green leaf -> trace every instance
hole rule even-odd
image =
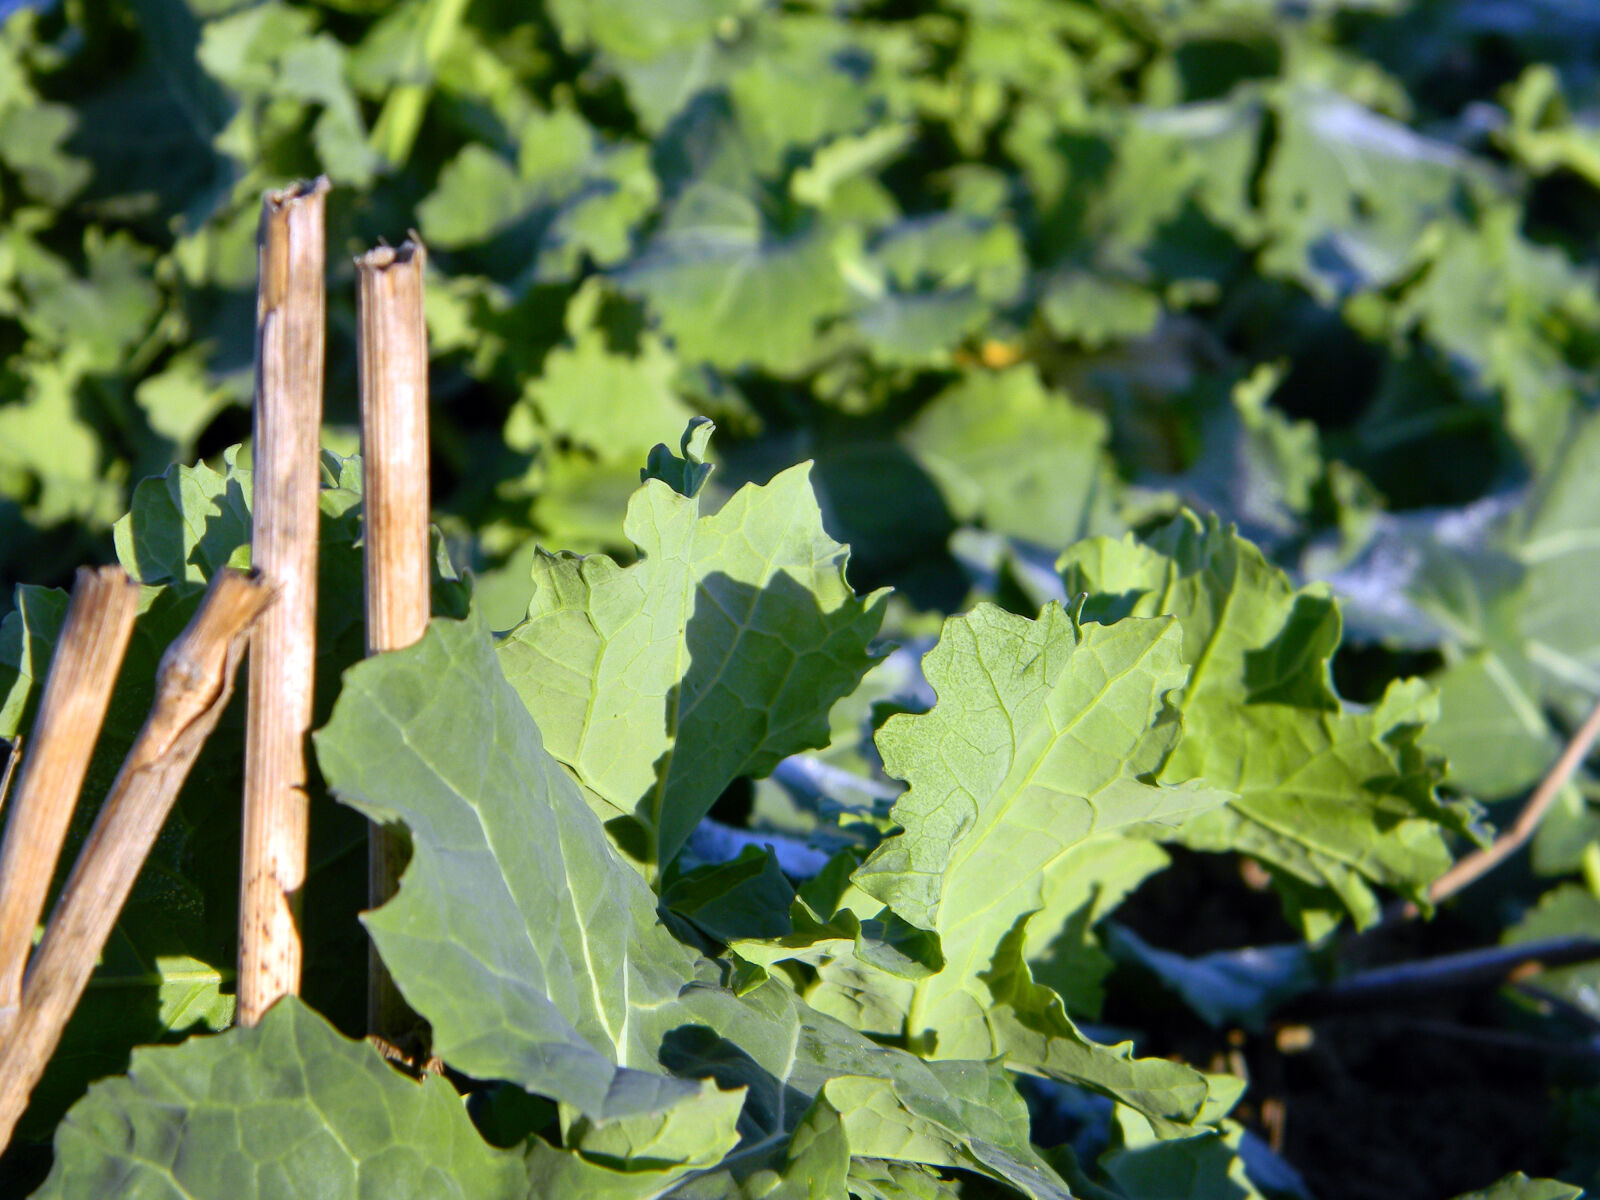
[[[1110,341],[1140,337],[1152,331],[1163,313],[1158,295],[1132,282],[1080,270],[1066,270],[1051,279],[1040,300],[1040,311],[1054,333],[1093,348]]]
[[[839,1114],[823,1099],[813,1103],[791,1138],[786,1161],[781,1168],[758,1171],[746,1180],[744,1195],[751,1200],[829,1200],[847,1193],[846,1178],[851,1166],[852,1157],[846,1133]]]
[[[1031,364],[996,372],[972,372],[933,398],[900,437],[938,486],[952,515],[962,521],[977,520],[993,531],[1054,548],[1116,527],[1112,512],[1116,483],[1106,457],[1107,425],[1102,417],[1045,388]]]
[[[1312,506],[1315,489],[1325,474],[1317,428],[1311,421],[1293,421],[1268,402],[1283,380],[1282,368],[1261,366],[1232,388],[1228,403],[1202,424],[1200,454],[1178,481],[1190,502],[1200,508],[1225,513],[1265,542],[1290,537],[1303,528]]]
[[[418,219],[429,244],[444,250],[483,242],[518,221],[533,204],[537,189],[523,185],[512,162],[483,144],[469,143],[441,171],[437,188],[418,205]]]
[[[1059,995],[1034,981],[1022,951],[1026,927],[1022,926],[1002,940],[989,971],[983,976],[993,1002],[987,1017],[1010,1065],[1017,1069],[1085,1087],[1127,1105],[1144,1116],[1160,1136],[1192,1136],[1211,1090],[1205,1076],[1183,1064],[1155,1058],[1136,1059],[1131,1041],[1107,1047],[1087,1039],[1068,1018]]]
[[[727,943],[742,938],[782,937],[790,932],[788,912],[795,894],[781,871],[775,854],[749,845],[731,862],[706,865],[673,879],[661,892],[662,904],[691,921],[710,936]]]
[[[16,1132],[20,1138],[47,1142],[60,1119],[94,1081],[127,1070],[130,1049],[143,1044],[176,1041],[193,1034],[222,1031],[233,1023],[235,1007],[230,980],[219,967],[184,954],[149,953],[134,940],[143,937],[158,945],[159,933],[150,937],[159,918],[135,911],[115,929],[51,1059],[50,1066],[29,1099],[28,1109]],[[170,906],[187,899],[174,887],[161,898]],[[142,882],[142,906],[152,908],[149,878]],[[160,877],[161,863],[149,875]]]
[[[994,304],[1014,300],[1023,283],[1026,269],[1024,249],[1016,229],[1002,221],[953,211],[933,217],[910,219],[897,223],[878,237],[869,249],[873,264],[885,273],[890,284],[904,292],[919,287],[948,291],[971,286],[979,297]]]
[[[117,522],[114,531],[119,560],[132,577],[148,586],[172,584],[203,587],[218,569],[237,562],[240,547],[248,548],[252,529],[252,473],[238,465],[238,446],[225,453],[225,470],[220,473],[201,463],[191,468],[175,468],[158,477],[143,480],[135,489],[129,513]]]
[[[1463,190],[1487,197],[1493,193],[1487,168],[1447,142],[1426,138],[1344,96],[1314,88],[1290,87],[1277,101],[1278,139],[1262,182],[1262,205],[1273,236],[1262,256],[1262,269],[1296,279],[1326,303],[1353,292],[1393,284],[1412,266],[1426,228],[1453,211]]]
[[[335,182],[363,189],[372,183],[382,164],[379,154],[371,148],[357,98],[345,78],[347,53],[343,44],[329,34],[320,34],[288,47],[278,62],[274,93],[278,104],[289,98],[322,107],[311,128],[311,139],[325,174]]]
[[[627,257],[634,228],[657,202],[657,185],[644,145],[604,141],[576,111],[562,108],[530,116],[516,138],[519,149],[516,166],[486,146],[471,142],[441,171],[437,188],[418,205],[418,218],[429,244],[449,249],[476,245],[513,234],[520,262],[531,258],[527,276],[539,280],[565,279],[576,273],[587,258],[604,267]]]
[[[16,93],[8,89],[5,103],[0,106],[0,158],[20,179],[24,189],[31,198],[56,207],[62,206],[87,183],[92,174],[92,166],[65,152],[64,145],[77,127],[80,119],[70,106],[43,101],[34,95],[29,103],[16,103]]]
[[[22,502],[29,521],[43,529],[72,519],[102,530],[116,517],[126,473],[126,463],[104,463],[106,452],[95,424],[86,418],[78,403],[86,365],[83,351],[67,348],[58,361],[20,364],[25,372],[23,380],[8,379],[7,383],[20,383],[21,396],[0,404],[0,485],[9,496]]]
[[[515,1155],[493,1149],[481,1141],[448,1082],[430,1074],[419,1084],[395,1072],[370,1045],[346,1040],[292,996],[274,1005],[259,1025],[173,1047],[137,1050],[129,1074],[100,1082],[75,1106],[57,1132],[55,1165],[35,1200],[94,1200],[113,1195],[185,1196],[198,1200],[266,1200],[270,1197],[315,1196],[338,1200],[370,1196],[502,1200],[523,1188],[523,1171]]]
[[[776,943],[738,942],[734,950],[747,962],[806,961],[819,972],[811,1001],[879,1036],[903,1036],[933,1058],[1001,1058],[1010,1065],[1071,1080],[1128,1099],[1169,1128],[1194,1120],[1206,1095],[1205,1080],[1185,1067],[1130,1061],[1130,1046],[1108,1049],[1089,1042],[1072,1026],[1054,992],[1033,983],[1020,954],[1031,919],[1047,939],[1075,914],[1045,907],[1047,896],[1075,895],[1052,886],[1054,873],[1079,865],[1074,849],[1112,846],[1128,827],[1178,819],[1225,801],[1226,795],[1199,787],[1158,788],[1139,779],[1159,763],[1177,730],[1163,716],[1166,693],[1183,682],[1178,630],[1170,620],[1128,621],[1109,629],[1081,626],[1053,603],[1036,623],[986,605],[949,622],[923,669],[940,700],[927,715],[893,717],[878,734],[886,771],[912,784],[892,812],[902,831],[886,839],[851,877],[861,894],[889,905],[871,933],[847,911]],[[939,955],[922,948],[898,960],[877,944],[893,915],[938,936]]]
[[[1563,883],[1546,891],[1521,919],[1507,928],[1501,938],[1502,944],[1512,945],[1549,939],[1583,938],[1600,939],[1600,900],[1584,884]],[[1566,966],[1540,969],[1529,975],[1530,983],[1564,998],[1578,1010],[1600,1020],[1600,966],[1593,961]]]
[[[1532,1179],[1519,1171],[1506,1176],[1488,1188],[1461,1195],[1455,1200],[1579,1200],[1585,1193],[1583,1188],[1550,1179]]]
[[[507,443],[518,449],[531,449],[540,439],[552,437],[582,448],[604,463],[633,465],[658,443],[673,437],[693,415],[677,393],[678,362],[656,334],[643,331],[631,353],[614,349],[600,319],[601,290],[586,283],[569,303],[566,317],[570,341],[554,348],[545,358],[540,376],[526,385],[522,402],[514,409],[506,431]]]
[[[309,152],[331,180],[360,187],[370,184],[383,163],[370,145],[358,99],[347,78],[348,52],[344,44],[327,32],[315,32],[316,15],[278,0],[205,22],[196,55],[202,68],[237,94],[240,104],[226,127],[214,138],[215,147],[241,162],[256,165],[286,151],[299,157]]]
[[[1580,267],[1558,247],[1536,243],[1523,233],[1524,214],[1517,204],[1501,202],[1488,207],[1473,223],[1457,220],[1440,223],[1435,232],[1435,249],[1425,274],[1405,294],[1395,315],[1402,328],[1413,326],[1479,386],[1499,391],[1505,399],[1506,425],[1536,469],[1546,470],[1561,456],[1571,415],[1582,410],[1577,399],[1585,385],[1583,371],[1572,362],[1572,349],[1600,325],[1596,272]]]
[[[886,772],[912,785],[891,813],[903,831],[885,840],[855,873],[854,884],[912,923],[938,934],[947,965],[940,974],[917,985],[904,1032],[948,1057],[983,1057],[1004,1051],[984,1018],[990,999],[981,981],[1005,935],[1029,915],[1039,937],[1048,937],[1070,917],[1067,912],[1041,912],[1045,882],[1079,842],[1154,822],[1172,823],[1224,802],[1226,794],[1201,786],[1161,788],[1140,779],[1159,766],[1178,729],[1164,714],[1167,694],[1185,681],[1178,627],[1171,619],[1123,621],[1111,626],[1082,626],[1054,603],[1033,622],[985,604],[946,623],[939,642],[924,661],[924,673],[940,700],[928,714],[893,716],[877,734]]]
[[[740,17],[761,7],[760,0],[694,0],[664,10],[646,0],[607,0],[598,4],[583,0],[553,0],[549,14],[567,48],[575,51],[591,47],[599,51],[605,62],[623,78],[636,111],[647,128],[657,132],[716,73],[717,35],[738,32]]]
[[[559,1150],[536,1138],[530,1142],[527,1166],[533,1196],[581,1197],[585,1200],[619,1200],[666,1195],[689,1174],[715,1168],[740,1140],[735,1126],[745,1099],[744,1089],[720,1091],[712,1080],[704,1080],[697,1091],[664,1112],[596,1122],[581,1118],[566,1131],[567,1149]]]
[[[700,1092],[684,1082],[652,1073],[660,1068],[750,1089],[738,1126],[743,1137],[775,1146],[798,1118],[790,1092],[809,1100],[829,1079],[844,1074],[886,1078],[917,1122],[934,1123],[984,1170],[1009,1178],[1049,1178],[1009,1116],[996,1125],[994,1082],[984,1084],[984,1099],[968,1098],[970,1064],[942,1064],[942,1074],[900,1051],[885,1050],[801,1005],[774,981],[743,998],[695,979],[704,965],[659,924],[649,886],[618,858],[570,779],[544,751],[527,711],[503,680],[485,626],[476,621],[435,621],[420,643],[352,668],[332,721],[317,737],[318,758],[335,794],[378,822],[402,821],[410,828],[414,852],[396,898],[365,920],[400,989],[430,1022],[442,1058],[480,1077],[505,1078],[573,1105],[595,1119],[595,1146],[608,1146],[602,1128],[617,1128],[627,1145],[655,1125],[610,1126],[620,1118],[667,1111]]]
[[[963,340],[980,329],[992,315],[994,307],[970,287],[959,290],[904,294],[889,292],[868,302],[853,314],[852,327],[864,340],[877,363],[886,366],[913,366],[950,367]]]
[[[0,706],[0,737],[13,741],[29,728],[46,678],[50,659],[67,611],[68,594],[62,590],[22,585],[16,592],[14,609],[7,613],[0,627],[0,687],[4,687],[4,699]]]
[[[1120,622],[1128,615],[1174,614],[1182,627],[1182,659],[1192,670],[1179,702],[1184,735],[1159,771],[1164,781],[1199,780],[1235,794],[1229,804],[1186,822],[1174,837],[1198,850],[1241,850],[1310,889],[1323,910],[1345,909],[1364,927],[1379,915],[1373,885],[1387,886],[1425,905],[1427,885],[1450,864],[1444,829],[1467,830],[1470,812],[1441,802],[1434,790],[1441,768],[1417,747],[1418,736],[1436,709],[1430,691],[1417,681],[1395,683],[1370,712],[1348,710],[1332,689],[1329,661],[1341,635],[1338,607],[1322,587],[1297,589],[1250,544],[1215,521],[1183,516],[1158,531],[1148,544],[1097,538],[1070,550],[1061,563],[1069,592],[1089,592],[1085,618]]]
[[[1148,1140],[1137,1118],[1123,1110],[1118,1113],[1120,1130],[1126,1143],[1103,1156],[1102,1166],[1126,1196],[1140,1198],[1183,1197],[1187,1200],[1262,1200],[1261,1193],[1251,1184],[1238,1153],[1244,1130],[1229,1121],[1230,1128],[1181,1139]]]
[[[824,532],[805,465],[782,472],[765,486],[744,486],[713,516],[701,516],[699,498],[682,494],[660,478],[648,478],[630,503],[624,529],[643,559],[624,569],[603,556],[540,555],[534,562],[535,589],[527,620],[499,643],[506,674],[540,725],[551,754],[571,769],[627,853],[656,873],[670,863],[728,783],[742,775],[764,776],[787,754],[826,743],[828,708],[853,688],[874,660],[866,648],[878,629],[886,599],[881,593],[859,600],[844,581],[847,551]],[[652,475],[697,456],[692,442],[684,460],[652,456]],[[695,427],[701,455],[710,428]]]
[[[1584,177],[1593,185],[1600,186],[1600,135],[1590,122],[1574,121],[1563,92],[1561,77],[1556,68],[1546,63],[1538,63],[1528,67],[1509,89],[1506,106],[1511,119],[1510,128],[1503,131],[1503,139],[1514,156],[1542,176],[1564,168]]]
[[[839,1113],[852,1154],[922,1163],[925,1153],[1007,1182],[1030,1197],[1066,1197],[1065,1186],[1029,1143],[1027,1109],[998,1063],[965,1061],[928,1062],[898,1050],[876,1044],[843,1024],[807,1007],[774,979],[741,999],[724,990],[698,986],[684,991],[680,1013],[686,1020],[670,1030],[662,1047],[662,1061],[677,1073],[712,1076],[725,1087],[748,1086],[750,1090],[741,1124],[746,1153],[773,1142],[802,1118],[795,1106],[821,1094]]]
[[[202,356],[196,352],[176,356],[163,371],[142,380],[135,390],[134,397],[152,430],[170,442],[179,455],[187,457],[192,453],[195,441],[218,414],[233,402],[232,392],[212,379],[206,371]]]
[[[603,1119],[666,1109],[687,1094],[687,1084],[662,1077],[641,1014],[668,1005],[696,971],[697,956],[658,924],[654,895],[639,875],[617,858],[576,786],[549,754],[525,705],[507,683],[481,616],[462,622],[437,620],[415,646],[365,661],[348,672],[333,718],[314,738],[319,762],[333,794],[377,823],[404,822],[415,847],[396,898],[363,919],[388,969],[410,1005],[432,1024],[435,1051],[451,1064],[480,1078],[508,1080]]]
[[[1528,569],[1518,625],[1528,655],[1552,683],[1569,688],[1576,684],[1589,697],[1600,687],[1600,632],[1593,619],[1593,610],[1583,602],[1582,590],[1571,585],[1600,563],[1600,545],[1595,544],[1595,533],[1600,530],[1600,511],[1594,507],[1600,488],[1592,467],[1600,450],[1600,418],[1592,415],[1582,418],[1568,429],[1561,448],[1520,511],[1509,522],[1504,536],[1508,547]]]
[[[753,366],[778,375],[799,375],[820,356],[819,327],[826,319],[842,315],[850,304],[845,282],[826,233],[819,227],[782,237],[770,231],[753,201],[711,183],[698,186],[676,203],[667,225],[613,278],[622,289],[646,299],[682,358],[729,369]]]
[[[1566,661],[1556,673],[1533,660],[1519,626],[1529,608],[1527,575],[1501,504],[1491,502],[1431,513],[1379,516],[1354,560],[1326,577],[1344,595],[1344,610],[1353,638],[1418,649],[1442,649],[1447,665],[1428,679],[1439,692],[1440,718],[1428,728],[1427,745],[1447,755],[1451,781],[1484,801],[1507,797],[1535,783],[1556,759],[1561,742],[1545,711],[1552,688],[1552,676],[1570,677]],[[1562,588],[1553,572],[1542,582]],[[1544,663],[1562,661],[1549,655]]]
[[[904,1084],[881,1076],[848,1075],[834,1078],[824,1086],[822,1094],[838,1112],[851,1150],[866,1157],[902,1160],[943,1167],[965,1167],[1004,1179],[1033,1200],[1071,1200],[1066,1186],[1044,1162],[1027,1140],[1028,1116],[1023,1101],[997,1063],[935,1063],[928,1067],[940,1090],[908,1095]]]

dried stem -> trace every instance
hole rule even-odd
[[[217,575],[193,620],[162,656],[152,710],[128,754],[74,866],[26,976],[20,1010],[9,1037],[0,1042],[0,1150],[5,1146],[62,1033],[182,784],[229,698],[234,672],[245,645],[246,630],[273,595],[259,575],[226,570]]]
[[[1474,851],[1458,861],[1432,884],[1429,890],[1429,900],[1437,903],[1455,894],[1499,864],[1532,838],[1545,814],[1563,787],[1587,755],[1600,731],[1600,704],[1597,704],[1523,807],[1514,823],[1487,846]],[[1417,915],[1417,906],[1408,904],[1402,911],[1403,916],[1409,917]]]
[[[430,612],[429,577],[429,515],[428,352],[423,306],[424,247],[410,238],[397,249],[381,246],[358,259],[359,349],[364,485],[365,582],[367,653],[374,654],[410,645],[423,635]],[[404,1003],[375,951],[369,946],[368,1032],[395,1043],[414,1030],[417,1020]],[[373,825],[369,829],[369,905],[377,907],[394,895],[401,866],[402,848],[392,833]]]
[[[254,461],[253,562],[279,594],[252,636],[247,705],[237,1019],[252,1026],[280,996],[298,992],[302,962],[297,910],[305,878],[308,825],[305,743],[312,717],[315,642],[319,471],[318,450],[324,371],[324,200],[329,183],[323,179],[265,196],[260,228]]]
[[[0,1044],[4,1044],[17,1017],[27,959],[39,919],[133,627],[141,589],[118,567],[78,570],[66,618],[50,667],[0,855]]]
[[[19,732],[9,744],[6,763],[3,773],[0,773],[0,814],[4,813],[6,801],[9,796],[16,767],[22,755],[23,737]]]

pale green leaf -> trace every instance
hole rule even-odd
[[[237,464],[238,446],[226,452],[224,470],[219,473],[203,463],[169,470],[165,474],[142,481],[134,491],[129,513],[116,522],[114,533],[119,560],[133,578],[147,585],[173,584],[203,586],[217,570],[231,563],[240,547],[247,547],[251,536],[252,473]]]
[[[69,347],[58,360],[28,365],[20,396],[0,404],[0,486],[22,503],[29,521],[44,529],[71,519],[102,529],[116,518],[126,472],[125,463],[103,463],[104,448],[94,423],[85,418],[77,399],[77,389],[82,385],[86,351]]]
[[[515,1155],[491,1148],[478,1137],[449,1083],[436,1075],[417,1082],[398,1074],[371,1045],[346,1040],[292,996],[274,1005],[259,1025],[173,1047],[136,1050],[129,1074],[97,1083],[57,1129],[53,1173],[34,1195],[37,1200],[102,1200],[109,1196],[210,1200],[274,1200],[289,1196],[350,1200],[380,1195],[397,1200],[505,1200],[523,1187],[523,1170]]]
[[[1111,626],[1082,626],[1054,603],[1034,622],[987,605],[946,622],[940,642],[924,661],[924,673],[940,699],[927,715],[893,717],[877,735],[886,772],[912,785],[892,811],[903,831],[885,840],[856,872],[854,882],[907,920],[938,935],[947,966],[938,976],[918,984],[904,1032],[948,1057],[983,1057],[1004,1051],[983,1019],[990,1000],[979,976],[988,969],[1003,938],[1028,915],[1050,935],[1066,921],[1068,913],[1041,911],[1045,882],[1079,842],[1150,822],[1173,823],[1221,803],[1226,794],[1202,787],[1159,788],[1139,778],[1159,766],[1178,729],[1165,715],[1166,694],[1184,683],[1180,633],[1172,620],[1124,621]]]
[[[1273,236],[1262,256],[1263,270],[1293,277],[1327,303],[1355,291],[1389,285],[1415,264],[1423,233],[1431,223],[1452,213],[1463,191],[1488,196],[1494,190],[1487,167],[1446,141],[1428,138],[1341,95],[1316,88],[1287,88],[1277,102],[1277,141],[1262,183],[1262,205]]]
[[[1370,712],[1347,708],[1332,689],[1329,661],[1340,640],[1340,612],[1324,588],[1297,589],[1254,548],[1213,519],[1205,524],[1187,515],[1168,524],[1147,544],[1098,538],[1074,548],[1061,561],[1069,592],[1089,592],[1085,618],[1120,622],[1129,615],[1174,614],[1182,627],[1182,659],[1192,670],[1180,701],[1184,736],[1160,770],[1163,780],[1200,780],[1235,794],[1227,805],[1190,820],[1173,836],[1198,850],[1241,850],[1320,893],[1323,908],[1347,910],[1362,926],[1377,918],[1376,884],[1423,902],[1426,888],[1451,862],[1442,832],[1466,828],[1467,812],[1445,805],[1434,792],[1440,766],[1417,749],[1418,735],[1437,710],[1431,692],[1417,681],[1396,683]]]
[[[1186,1136],[1194,1134],[1194,1123],[1205,1118],[1204,1108],[1211,1090],[1205,1076],[1187,1065],[1156,1058],[1136,1059],[1131,1041],[1108,1047],[1089,1040],[1069,1019],[1057,993],[1035,982],[1021,951],[1025,931],[1020,928],[1000,942],[991,969],[982,976],[992,998],[987,1017],[997,1043],[1004,1047],[1006,1061],[1016,1069],[1078,1085],[1109,1097],[1139,1112],[1160,1136]]]
[[[826,744],[828,710],[834,700],[853,689],[873,661],[866,649],[882,620],[883,595],[858,600],[844,579],[847,550],[825,534],[812,490],[805,465],[782,472],[765,486],[744,486],[714,515],[702,517],[698,496],[685,496],[658,478],[648,478],[630,503],[624,529],[642,560],[624,569],[608,558],[539,555],[534,564],[534,593],[527,619],[498,646],[506,674],[540,725],[551,754],[571,769],[606,819],[628,818],[629,830],[613,829],[628,853],[657,871],[668,864],[729,782],[742,775],[764,775],[789,753]],[[661,471],[678,461],[662,451]]]
[[[530,449],[540,435],[561,439],[582,448],[606,464],[635,464],[656,444],[673,439],[693,415],[676,391],[679,363],[655,333],[643,332],[631,352],[613,348],[597,312],[602,299],[599,289],[585,285],[568,305],[569,341],[553,349],[545,358],[539,377],[528,383],[507,427],[507,442],[518,449]]]
[[[852,1154],[924,1162],[917,1155],[927,1152],[1008,1183],[1031,1197],[1065,1197],[1065,1186],[1028,1141],[1028,1112],[998,1063],[967,1061],[928,1062],[896,1049],[878,1045],[840,1023],[808,1008],[775,980],[739,1000],[723,989],[689,988],[682,997],[684,1023],[671,1030],[662,1046],[662,1061],[679,1073],[713,1076],[725,1087],[745,1085],[751,1089],[740,1127],[750,1152],[798,1124],[803,1114],[795,1108],[820,1093],[838,1110]]]
[[[437,187],[418,206],[418,219],[429,242],[448,249],[472,246],[510,235],[516,239],[518,254],[532,259],[528,275],[541,279],[565,279],[582,267],[585,256],[606,267],[627,257],[633,230],[658,200],[657,185],[644,145],[604,141],[575,110],[560,108],[530,115],[520,132],[517,164],[479,143],[469,143],[441,170]]]
[[[1519,1171],[1506,1176],[1488,1188],[1461,1195],[1455,1200],[1579,1200],[1585,1193],[1583,1188],[1556,1180],[1530,1178]]]
[[[944,1059],[999,1058],[1017,1068],[1061,1077],[1125,1098],[1171,1129],[1194,1120],[1206,1095],[1205,1081],[1186,1067],[1133,1061],[1127,1046],[1111,1049],[1090,1043],[1072,1026],[1054,992],[1033,983],[1020,956],[1030,919],[1052,934],[1076,914],[1072,909],[1045,909],[1046,896],[1087,904],[1071,887],[1055,887],[1054,873],[1082,865],[1074,849],[1112,842],[1132,826],[1174,821],[1223,802],[1226,795],[1200,787],[1158,788],[1138,778],[1158,765],[1177,730],[1164,716],[1165,694],[1183,681],[1178,629],[1171,621],[1129,621],[1107,630],[1080,626],[1057,605],[1048,605],[1037,623],[986,605],[950,622],[923,667],[940,700],[927,715],[893,717],[878,734],[886,770],[912,784],[892,812],[902,830],[885,840],[852,876],[858,906],[871,899],[891,906],[868,923],[844,909],[820,925],[797,903],[795,934],[774,942],[740,941],[733,949],[746,962],[765,965],[788,959],[809,964],[818,976],[807,997],[816,1006],[873,1035],[907,1038],[929,1056]],[[935,950],[892,928],[899,917],[938,937]]]
[[[364,919],[384,961],[407,1000],[432,1026],[435,1049],[446,1061],[478,1077],[509,1080],[602,1119],[656,1111],[680,1100],[688,1085],[662,1077],[641,1013],[671,1005],[682,985],[696,974],[697,956],[658,924],[653,892],[614,852],[576,786],[549,754],[526,707],[506,682],[481,616],[463,622],[435,621],[420,643],[367,661],[349,671],[331,722],[315,736],[320,767],[337,797],[379,823],[402,822],[409,829],[414,850],[396,898]]]
[[[846,1177],[851,1165],[852,1154],[840,1116],[826,1101],[818,1099],[810,1108],[791,1138],[785,1163],[778,1169],[766,1169],[755,1173],[744,1183],[744,1196],[750,1200],[829,1200],[847,1194]]]
[[[595,49],[624,80],[636,111],[647,128],[657,132],[707,81],[721,76],[717,43],[718,35],[738,36],[741,17],[761,6],[760,0],[694,0],[664,8],[647,0],[553,0],[551,18],[569,50]]]
[[[972,371],[935,397],[906,428],[901,439],[938,486],[948,508],[958,520],[980,520],[989,530],[1055,548],[1116,526],[1111,514],[1116,484],[1105,450],[1108,433],[1105,419],[1061,394],[1047,390],[1032,365],[1021,365],[998,372]]]
[[[677,203],[672,220],[615,278],[619,286],[646,299],[681,357],[731,369],[752,365],[779,375],[799,374],[819,358],[818,329],[826,319],[842,315],[849,306],[849,293],[826,234],[816,228],[783,237],[769,230],[751,199],[707,183]]]
[[[703,1080],[699,1088],[665,1111],[601,1121],[580,1118],[566,1130],[566,1148],[558,1150],[535,1138],[530,1144],[528,1158],[529,1181],[536,1197],[581,1197],[585,1200],[620,1200],[661,1196],[693,1172],[714,1169],[740,1140],[735,1127],[745,1099],[744,1089],[721,1091],[712,1080]]]
[[[217,415],[233,401],[232,392],[208,376],[201,355],[192,353],[178,356],[161,372],[143,379],[135,390],[134,396],[152,430],[171,442],[180,456],[189,456],[197,438]]]

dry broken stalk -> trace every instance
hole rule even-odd
[[[368,654],[403,648],[421,638],[430,614],[429,573],[429,512],[428,350],[423,305],[424,248],[413,236],[397,248],[379,247],[357,259],[364,510],[366,641]],[[369,947],[368,1032],[394,1044],[417,1025],[373,948]],[[369,905],[377,907],[394,895],[401,864],[401,846],[392,832],[375,825],[369,827]]]
[[[141,590],[120,567],[78,570],[65,620],[48,673],[0,856],[0,1045],[4,1044],[16,1019],[27,960],[52,877],[131,634]]]
[[[13,777],[22,753],[23,739],[20,733],[10,742],[4,771],[0,775],[0,814],[4,814],[6,801],[10,794]]]
[[[66,883],[25,979],[19,1013],[9,1036],[0,1043],[0,1150],[5,1146],[60,1037],[183,782],[227,702],[249,627],[273,595],[259,574],[225,570],[216,576],[196,615],[161,658],[152,710],[124,761]]]
[[[254,447],[253,562],[279,594],[253,633],[248,678],[238,984],[238,1020],[252,1026],[280,996],[298,992],[302,954],[298,923],[299,895],[305,879],[307,843],[306,739],[312,717],[320,474],[319,449],[324,367],[324,199],[329,186],[325,178],[265,196],[260,226]]]

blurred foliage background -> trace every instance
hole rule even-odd
[[[0,613],[18,584],[61,585],[79,563],[110,559],[112,530],[138,480],[248,439],[258,204],[263,190],[322,172],[331,177],[328,445],[349,453],[356,441],[354,254],[415,228],[429,248],[436,507],[450,547],[500,629],[520,617],[534,545],[627,555],[620,514],[650,445],[674,441],[690,414],[713,416],[722,491],[812,457],[832,534],[853,547],[852,583],[898,588],[896,629],[913,636],[978,593],[1026,610],[1050,594],[1054,553],[1080,536],[1147,528],[1187,505],[1231,520],[1298,579],[1328,579],[1343,598],[1347,641],[1334,670],[1348,697],[1371,701],[1394,676],[1420,672],[1439,689],[1443,713],[1427,740],[1451,759],[1451,786],[1490,805],[1525,793],[1600,691],[1600,624],[1590,592],[1600,575],[1600,8],[1555,0],[883,0],[681,0],[62,0],[10,7],[0,40]],[[1509,937],[1600,929],[1600,823],[1594,778],[1580,774],[1539,834],[1533,889],[1497,914]],[[1572,968],[1550,980],[1599,1020],[1595,972]]]

